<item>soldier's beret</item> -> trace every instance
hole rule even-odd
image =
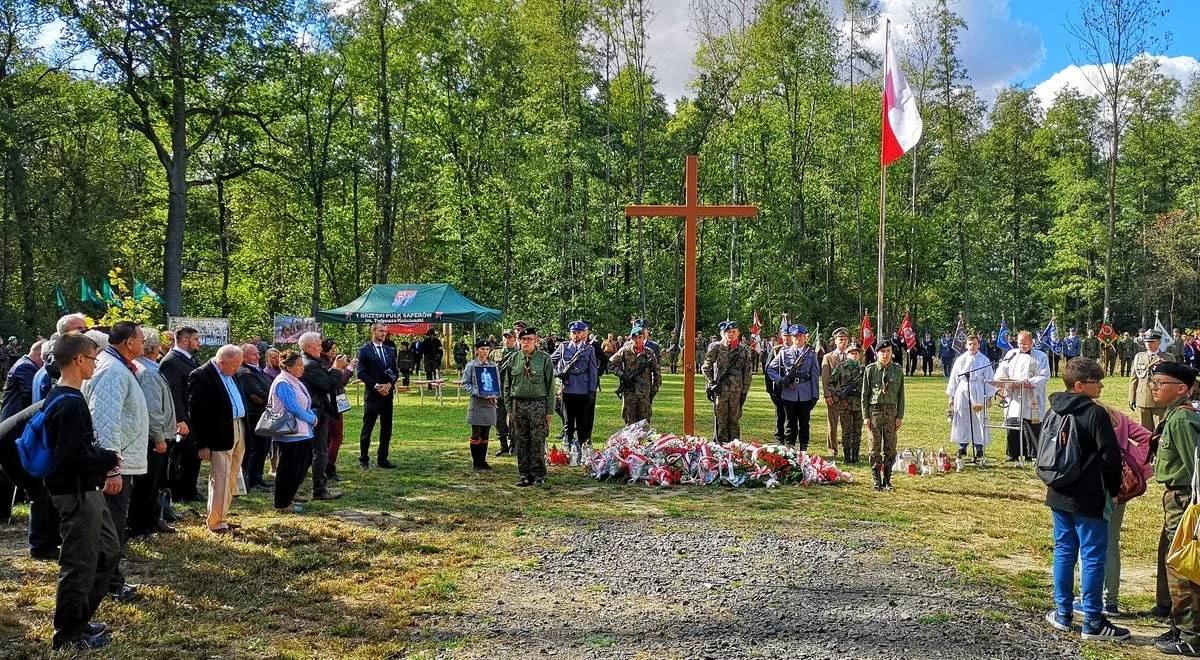
[[[538,332],[536,328],[523,328],[519,331],[518,336],[520,338],[524,338],[528,336],[538,337]]]
[[[490,348],[490,344],[487,340],[480,339],[475,342],[474,347],[477,349],[485,346]]]
[[[724,323],[724,330],[738,329],[738,325],[736,321],[729,320]]]
[[[515,333],[510,330],[506,330],[502,332],[502,337],[515,337]]]
[[[789,328],[791,336],[792,335],[808,334],[808,331],[805,325],[799,324],[794,324]]]
[[[1145,333],[1145,341],[1161,341],[1162,337],[1162,333],[1157,330],[1150,330]]]
[[[832,337],[849,336],[849,333],[846,327],[839,327],[834,329],[832,333]]]
[[[635,323],[631,328],[631,335],[641,335],[645,331],[645,327],[639,323]]]
[[[527,323],[521,320],[513,321],[513,328],[518,330],[523,329],[527,327]]]
[[[1197,372],[1193,368],[1178,362],[1162,361],[1155,365],[1152,370],[1152,374],[1162,374],[1178,380],[1182,382],[1190,388],[1195,384]]]
[[[584,331],[588,330],[590,326],[586,322],[581,320],[571,322],[568,326],[568,330],[572,332]]]
[[[885,341],[878,344],[875,348],[876,352],[880,352],[885,350],[892,351],[892,346],[890,342]]]

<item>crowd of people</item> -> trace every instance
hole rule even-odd
[[[313,499],[337,499],[337,457],[345,436],[342,415],[350,408],[345,386],[357,375],[365,391],[358,457],[360,469],[394,469],[389,457],[396,394],[421,367],[429,381],[439,379],[445,350],[435,331],[398,346],[379,323],[352,360],[316,331],[299,336],[296,350],[279,350],[258,340],[219,347],[211,360],[199,361],[200,333],[186,326],[168,334],[127,321],[90,329],[84,316],[61,317],[50,339],[36,341],[8,370],[0,416],[0,521],[8,518],[17,491],[30,501],[29,555],[60,563],[53,646],[93,649],[109,643],[108,629],[90,618],[105,595],[124,602],[140,596],[121,570],[124,547],[130,536],[174,533],[175,503],[205,500],[205,528],[219,536],[236,532],[229,515],[235,497],[251,490],[270,492],[279,514],[304,512],[303,483],[310,479]],[[1053,511],[1055,608],[1046,618],[1056,629],[1073,630],[1073,612],[1081,613],[1084,638],[1118,640],[1129,634],[1107,618],[1119,614],[1120,530],[1127,499],[1125,468],[1166,485],[1156,615],[1172,617],[1172,631],[1156,641],[1168,653],[1200,656],[1200,589],[1173,571],[1164,556],[1190,498],[1200,417],[1190,405],[1196,379],[1194,339],[1180,335],[1174,351],[1160,351],[1163,335],[1153,330],[1139,333],[1126,359],[1124,338],[1079,337],[1072,329],[1062,343],[1064,392],[1048,395],[1055,349],[1022,330],[1013,348],[1001,352],[995,338],[969,332],[960,352],[946,339],[916,343],[934,346],[946,378],[947,414],[960,459],[982,460],[991,435],[987,410],[1002,405],[1009,461],[1036,460],[1060,419],[1074,417],[1080,463],[1071,481],[1048,481],[1047,503]],[[624,424],[650,420],[675,339],[664,350],[650,338],[650,322],[634,317],[628,333],[600,338],[586,321],[571,322],[564,339],[517,322],[498,339],[458,340],[449,349],[469,399],[466,412],[473,469],[486,470],[492,427],[500,444],[498,455],[516,454],[519,488],[546,484],[546,441],[556,414],[562,418],[560,437],[574,464],[582,461],[592,442],[596,400],[604,373],[616,375]],[[755,374],[761,372],[775,412],[774,441],[809,452],[812,412],[821,401],[827,406],[829,456],[858,464],[863,428],[870,434],[869,458],[875,490],[889,491],[905,409],[905,379],[920,359],[923,374],[933,375],[932,350],[912,351],[911,341],[856,342],[844,326],[833,329],[829,347],[813,341],[805,324],[785,322],[772,337],[743,337],[737,322],[725,321],[697,355],[713,414],[713,440],[723,443],[742,438],[740,419]],[[27,427],[41,430],[54,451],[55,467],[44,480],[23,477],[10,449]],[[1105,375],[1129,374],[1129,414],[1096,403]],[[1071,582],[1076,561],[1082,564],[1081,598],[1074,601]],[[202,462],[210,463],[203,497],[199,486]]]

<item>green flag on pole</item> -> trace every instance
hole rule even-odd
[[[104,280],[102,283],[101,293],[104,299],[108,304],[115,305],[120,302],[120,298],[111,287],[108,281]]]
[[[103,306],[104,302],[100,297],[98,293],[91,287],[87,283],[85,278],[81,276],[80,279],[80,285],[81,289],[80,298],[81,302],[98,304]]]
[[[57,307],[64,312],[68,311],[65,296],[60,285],[55,285],[55,299]]]
[[[145,283],[134,277],[135,286],[134,287],[134,298],[139,299],[150,298],[159,304],[163,304],[163,299],[152,289]]]

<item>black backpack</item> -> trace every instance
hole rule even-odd
[[[1074,415],[1062,415],[1052,410],[1043,419],[1037,446],[1036,471],[1040,479],[1049,487],[1057,490],[1071,486],[1079,480],[1087,466],[1095,454],[1082,462],[1078,434],[1077,421]]]

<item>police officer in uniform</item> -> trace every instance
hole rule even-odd
[[[1067,336],[1063,341],[1062,353],[1064,360],[1069,361],[1081,355],[1082,343],[1081,339],[1077,333],[1076,328],[1071,327]]]
[[[632,424],[644,419],[651,420],[653,400],[661,386],[661,374],[659,362],[651,349],[647,345],[645,328],[635,324],[631,329],[631,341],[625,343],[609,361],[609,370],[619,377],[620,383],[616,394],[622,398],[622,417],[625,424]]]
[[[841,429],[843,456],[846,463],[857,464],[859,459],[863,418],[861,404],[861,394],[864,370],[861,358],[861,348],[856,344],[851,344],[846,351],[846,357],[832,371],[826,391],[827,398],[832,397],[834,403],[831,409],[836,411]]]
[[[783,444],[785,440],[785,432],[786,412],[778,393],[778,387],[773,379],[768,377],[764,379],[765,388],[770,398],[775,411],[775,432],[774,437],[777,444]],[[779,352],[790,345],[790,326],[785,323],[779,328],[779,339],[771,341],[763,355],[762,369],[765,375],[767,367]]]
[[[804,325],[793,325],[788,329],[791,336],[791,346],[782,348],[766,367],[766,377],[775,382],[777,394],[785,411],[786,422],[785,443],[789,446],[799,445],[800,451],[807,451],[810,440],[810,425],[811,413],[819,397],[821,373],[815,351],[807,345],[808,333]]]
[[[937,344],[932,338],[930,332],[924,332],[924,339],[921,344],[922,368],[922,372],[924,376],[932,376],[934,359],[937,354]]]
[[[840,418],[837,405],[833,398],[830,380],[832,372],[841,362],[847,358],[846,349],[849,343],[849,331],[844,327],[837,327],[832,333],[835,349],[825,354],[821,361],[821,384],[824,390],[827,410],[828,428],[827,447],[834,458],[838,455],[838,430]]]
[[[893,490],[891,479],[892,464],[895,460],[897,444],[897,432],[902,424],[905,402],[903,368],[892,360],[893,349],[889,342],[882,342],[877,350],[878,361],[866,367],[863,377],[861,401],[861,411],[868,430],[872,433],[870,452],[874,481],[874,489],[879,490]]]
[[[1147,350],[1136,354],[1133,360],[1129,389],[1129,408],[1138,414],[1140,423],[1149,430],[1154,431],[1166,410],[1155,403],[1150,384],[1150,379],[1154,366],[1163,361],[1175,362],[1174,357],[1169,353],[1159,351],[1162,337],[1160,332],[1152,329],[1146,332],[1145,341]]]
[[[594,418],[596,392],[599,385],[599,359],[589,340],[590,325],[581,320],[569,323],[570,341],[558,343],[551,357],[555,367],[555,376],[560,382],[567,451],[575,460],[582,452],[582,445],[590,444]]]
[[[957,354],[953,346],[953,340],[949,332],[946,332],[940,342],[939,355],[944,377],[948,378]]]
[[[717,442],[724,443],[740,438],[740,421],[744,404],[751,382],[753,357],[748,342],[742,340],[737,322],[727,321],[719,325],[722,339],[709,345],[702,367],[702,372],[706,380],[706,393],[714,405],[715,438]]]
[[[517,455],[520,480],[515,484],[519,487],[542,486],[546,479],[545,442],[553,416],[554,396],[554,367],[550,356],[538,349],[538,334],[535,328],[525,328],[519,334],[520,350],[509,359],[509,366],[502,378],[512,442]]]

